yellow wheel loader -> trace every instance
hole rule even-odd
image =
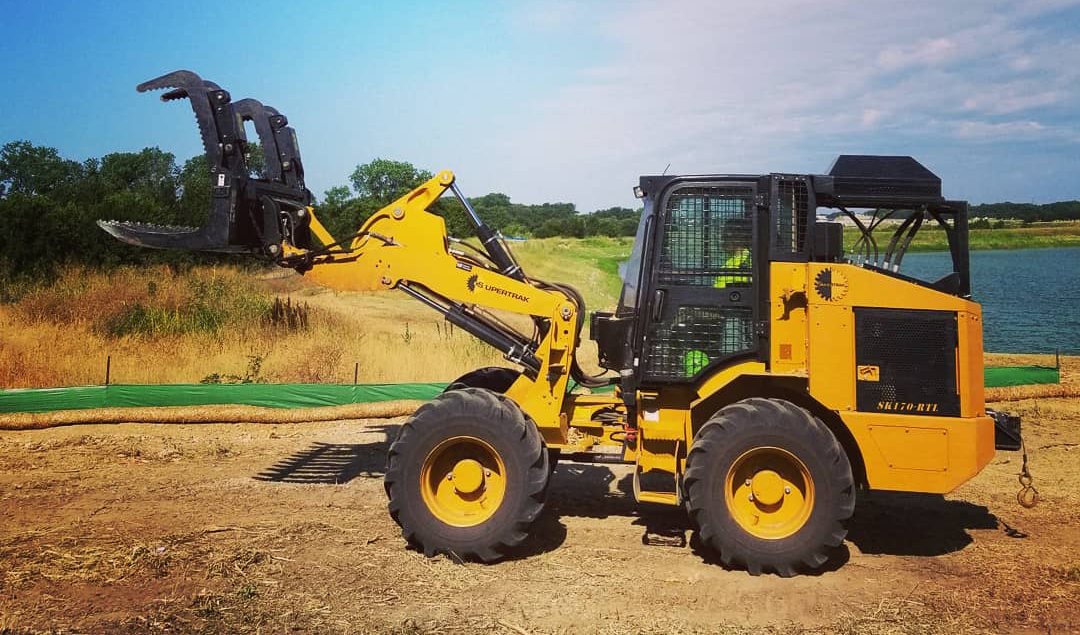
[[[542,508],[555,460],[631,464],[636,500],[686,508],[702,539],[728,565],[786,576],[820,567],[843,541],[859,488],[946,494],[978,473],[1000,448],[1019,448],[1019,419],[989,412],[984,405],[981,309],[970,297],[966,203],[943,198],[939,178],[910,157],[841,156],[826,174],[645,176],[634,190],[644,207],[616,311],[591,314],[590,335],[598,344],[601,375],[583,372],[576,357],[587,313],[582,298],[572,287],[534,279],[517,264],[503,239],[476,214],[449,171],[444,171],[374,214],[352,235],[338,241],[323,228],[314,213],[293,131],[281,113],[252,99],[233,101],[226,91],[188,71],[177,71],[138,86],[139,91],[165,89],[162,100],[188,98],[201,130],[213,179],[213,207],[205,228],[181,228],[103,221],[101,227],[123,241],[152,248],[251,253],[342,290],[399,290],[440,313],[450,322],[500,350],[516,368],[483,368],[461,377],[407,420],[389,450],[385,480],[389,510],[410,545],[426,554],[488,562],[524,541]],[[941,278],[926,281],[899,272],[905,251],[923,224],[935,224],[948,236],[951,262]],[[461,202],[476,232],[476,244],[447,236],[443,218],[427,210],[448,190]],[[252,121],[269,164],[261,179],[248,176],[244,122]],[[857,227],[859,238],[845,253],[841,223],[822,218],[829,211]],[[512,326],[505,315],[520,314],[532,329]],[[883,228],[892,234],[879,243],[873,230]]]

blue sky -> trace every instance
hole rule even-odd
[[[235,99],[251,96],[284,112],[298,132],[310,187],[319,197],[329,187],[345,184],[355,165],[379,157],[405,160],[433,171],[452,168],[469,196],[500,190],[520,202],[567,201],[584,211],[615,205],[635,206],[630,190],[641,174],[724,172],[823,172],[840,153],[912,154],[942,177],[946,196],[980,202],[1080,199],[1080,1],[977,0],[882,2],[871,0],[774,0],[754,3],[650,0],[646,2],[374,2],[291,3],[61,2],[6,0],[0,36],[5,91],[0,100],[0,143],[22,138],[54,147],[73,160],[156,145],[185,159],[201,151],[189,107],[134,92],[135,84],[175,69],[188,68],[228,89]]]

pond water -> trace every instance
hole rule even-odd
[[[1064,354],[1080,354],[1080,248],[971,251],[970,256],[973,299],[982,305],[984,317],[984,350],[988,352],[1017,353],[1051,353],[1058,348]],[[904,257],[900,272],[923,279],[935,279],[952,268],[948,253],[912,253]]]

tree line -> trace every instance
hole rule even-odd
[[[477,214],[484,222],[508,236],[537,237],[633,236],[642,210],[614,207],[581,215],[572,203],[521,204],[512,202],[508,195],[501,193],[491,193],[483,196],[468,199]],[[316,206],[316,213],[333,235],[339,238],[353,232],[376,211],[431,178],[433,174],[409,163],[379,158],[358,166],[350,176],[350,186],[337,186],[326,191],[325,196]],[[455,198],[447,196],[439,200],[430,210],[445,217],[448,233],[457,237],[470,237],[474,232],[463,208]]]
[[[16,276],[49,277],[63,264],[109,267],[114,265],[159,262],[181,265],[239,259],[234,257],[149,250],[126,245],[107,236],[94,223],[99,219],[143,222],[168,225],[201,226],[210,207],[210,172],[203,154],[178,164],[174,155],[154,147],[135,152],[117,152],[79,162],[63,158],[55,148],[34,145],[27,141],[12,141],[0,149],[0,280]],[[508,236],[545,237],[633,236],[642,211],[617,206],[582,215],[572,203],[520,204],[501,192],[468,199],[483,221]],[[348,184],[330,188],[315,204],[317,215],[336,238],[345,239],[376,211],[433,176],[408,162],[377,159],[355,167]],[[971,206],[972,218],[1017,219],[1024,221],[1080,220],[1080,200],[1038,205],[1006,202]],[[431,208],[445,218],[450,235],[470,238],[474,233],[458,200],[445,196]],[[248,163],[255,177],[265,163],[259,145],[251,144]]]
[[[51,277],[61,265],[108,266],[159,262],[178,265],[239,260],[235,257],[142,249],[113,240],[95,225],[98,219],[142,222],[163,225],[202,226],[210,208],[210,171],[204,154],[178,164],[175,156],[156,147],[134,152],[117,152],[79,162],[63,158],[56,148],[39,146],[27,141],[13,141],[0,148],[0,252],[0,280],[23,276]],[[641,211],[616,207],[581,215],[571,203],[519,204],[500,192],[468,199],[482,220],[509,236],[545,237],[628,236],[634,233]],[[317,216],[336,238],[343,240],[379,209],[433,176],[407,162],[378,159],[356,167],[347,185],[332,187],[315,204]],[[450,235],[469,238],[474,233],[458,200],[445,196],[431,209],[445,218]],[[264,162],[260,146],[250,144],[248,162],[254,177],[261,173]]]
[[[1075,200],[1041,204],[1008,202],[974,205],[969,208],[969,217],[976,218],[1011,219],[1032,222],[1038,222],[1064,220],[1080,220],[1080,201]]]

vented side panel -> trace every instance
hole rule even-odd
[[[728,355],[750,349],[753,345],[753,318],[752,309],[748,307],[738,307],[680,306],[673,321],[657,323],[652,326],[648,335],[648,351],[645,361],[645,372],[650,379],[659,380],[684,379],[692,377],[709,363]]]
[[[855,307],[856,406],[858,411],[935,416],[960,416],[960,402],[956,384],[956,351],[958,342],[956,313],[942,311],[861,308]]]
[[[775,227],[774,252],[786,254],[798,254],[804,251],[805,246],[808,217],[809,196],[806,182],[802,180],[778,180],[777,185],[777,212],[775,220]]]
[[[657,270],[659,285],[672,284],[702,286],[714,286],[719,276],[738,276],[739,281],[750,283],[745,278],[749,266],[748,257],[739,257],[748,252],[753,233],[752,219],[746,214],[753,209],[753,188],[742,186],[722,187],[687,187],[678,189],[668,197],[664,218],[664,238]]]

